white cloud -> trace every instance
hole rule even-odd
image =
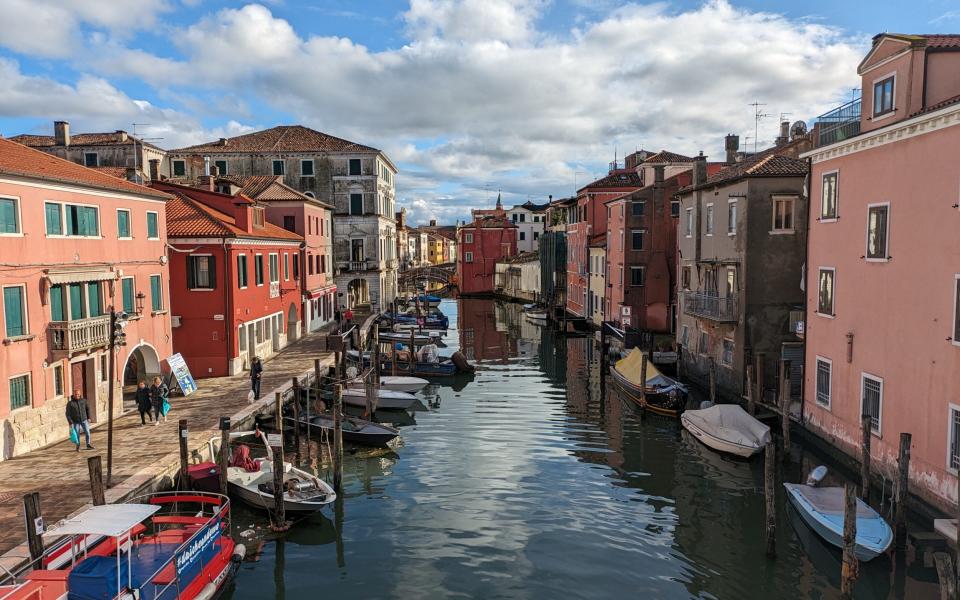
[[[411,0],[409,10],[404,13],[408,34],[412,39],[421,41],[437,38],[468,43],[492,41],[511,43],[524,43],[535,37],[535,21],[547,4],[546,0]]]

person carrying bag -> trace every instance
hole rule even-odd
[[[168,421],[166,417],[170,409],[170,405],[168,400],[169,394],[169,389],[159,376],[154,378],[154,382],[150,389],[151,404],[153,409],[155,426],[159,425],[161,415],[164,422]]]

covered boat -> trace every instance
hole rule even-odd
[[[807,526],[829,543],[839,548],[843,548],[843,532],[845,491],[844,487],[822,487],[804,484],[784,483],[790,503],[797,511]],[[892,527],[872,508],[857,497],[855,554],[858,560],[866,562],[885,552],[893,541]]]
[[[413,408],[418,401],[416,397],[409,393],[389,390],[381,388],[376,391],[377,397],[376,408],[387,410],[405,410]],[[365,387],[348,387],[343,389],[342,398],[344,404],[360,407],[366,407],[367,398]]]
[[[611,366],[611,373],[616,384],[631,400],[648,410],[663,415],[676,417],[685,409],[688,391],[686,386],[675,380],[662,374],[651,362],[647,362],[647,375],[645,384],[641,386],[641,373],[643,353],[639,348],[633,348],[628,355]]]
[[[425,379],[417,377],[407,376],[380,375],[380,385],[381,389],[386,390],[411,393],[415,393],[427,386],[429,382]],[[358,378],[348,381],[347,387],[364,387],[364,382]]]
[[[749,457],[761,451],[771,439],[770,428],[765,425],[742,409],[739,405],[724,404],[711,406],[705,409],[684,411],[681,416],[681,424],[701,442],[715,450],[743,457]]]
[[[44,535],[49,545],[41,558],[29,565],[26,571],[0,581],[0,598],[7,600],[74,599],[132,600],[136,599],[207,600],[216,596],[235,573],[246,549],[230,537],[230,500],[220,494],[168,492],[138,497],[130,503],[95,506],[50,528]]]
[[[345,441],[360,445],[378,447],[386,447],[399,436],[399,431],[390,426],[354,417],[346,416],[341,422],[342,437]],[[332,415],[322,414],[307,418],[302,416],[299,423],[301,427],[316,435],[325,430],[331,436],[334,430],[334,420]]]

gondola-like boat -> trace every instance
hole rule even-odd
[[[686,407],[688,390],[686,386],[662,373],[648,360],[646,383],[641,386],[641,372],[643,353],[639,348],[633,348],[627,356],[610,367],[611,374],[616,385],[628,398],[646,410],[666,416],[678,417]]]
[[[44,536],[51,543],[40,558],[30,564],[24,572],[0,580],[0,598],[7,600],[75,599],[132,600],[138,599],[207,600],[216,597],[236,572],[245,552],[243,544],[236,544],[230,536],[230,503],[228,498],[218,494],[199,492],[163,492],[134,498],[130,503],[95,506],[50,528]]]

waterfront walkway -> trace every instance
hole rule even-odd
[[[248,403],[249,379],[247,374],[198,380],[199,390],[187,398],[171,398],[172,409],[165,424],[141,426],[139,414],[135,411],[120,416],[114,423],[114,449],[113,486],[107,492],[107,502],[119,501],[161,478],[171,475],[179,466],[178,419],[187,419],[190,432],[189,448],[196,449],[218,433],[219,416],[232,416],[234,423],[258,410],[271,408],[275,392],[288,388],[293,377],[313,372],[314,360],[319,358],[326,364],[332,364],[332,353],[326,351],[325,334],[313,333],[284,349],[264,364],[261,403]],[[87,462],[88,456],[101,454],[105,478],[106,467],[107,428],[105,424],[94,429],[92,442],[96,450],[82,450],[78,454],[68,440],[0,463],[0,556],[9,553],[4,559],[27,555],[21,497],[27,492],[40,492],[42,514],[48,527],[82,508],[91,501]]]

